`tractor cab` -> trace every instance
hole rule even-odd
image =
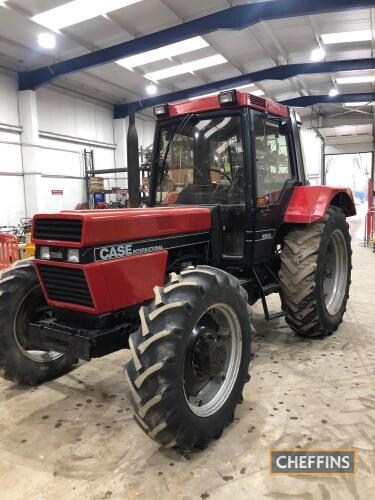
[[[306,183],[305,178],[296,115],[286,107],[247,93],[231,90],[207,98],[175,105],[155,105],[154,113],[158,119],[155,136],[153,171],[150,201],[152,206],[166,206],[195,205],[216,207],[217,232],[220,240],[221,257],[226,264],[245,265],[255,261],[269,261],[277,239],[278,228],[282,225],[284,213],[295,185]]]

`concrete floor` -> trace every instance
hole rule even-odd
[[[255,307],[254,321],[257,332],[253,346],[256,356],[252,364],[252,378],[245,391],[243,404],[238,407],[234,423],[204,452],[182,456],[172,450],[162,450],[141,432],[133,420],[125,394],[127,389],[121,366],[129,355],[125,351],[82,365],[66,376],[35,389],[18,387],[0,378],[0,499],[155,499],[226,499],[230,496],[247,499],[269,498],[322,499],[374,499],[375,483],[374,441],[375,437],[375,338],[374,334],[375,256],[369,248],[361,248],[357,240],[354,246],[354,268],[350,302],[344,323],[336,334],[327,339],[306,341],[293,336],[283,320],[268,325],[262,318],[260,306]],[[269,447],[287,448],[295,446],[317,448],[357,447],[358,453],[358,472],[356,476],[309,476],[290,477],[270,476],[268,470]],[[352,222],[353,236],[362,237],[362,230],[358,219]]]

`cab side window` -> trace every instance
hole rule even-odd
[[[288,137],[280,132],[280,119],[270,119],[257,115],[255,117],[255,138],[256,160],[257,197],[266,199],[267,204],[276,204],[279,200],[285,183],[293,177],[290,157],[288,145]]]

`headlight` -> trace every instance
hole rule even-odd
[[[40,249],[40,259],[46,260],[50,260],[50,248],[48,247],[42,246]]]
[[[154,116],[156,117],[160,117],[167,116],[169,112],[168,105],[169,104],[162,104],[153,107]]]
[[[236,90],[230,90],[228,91],[224,91],[219,93],[219,101],[220,105],[226,105],[237,104],[237,95]]]
[[[79,250],[77,249],[68,249],[67,254],[67,261],[73,263],[79,263],[80,260],[79,255]]]

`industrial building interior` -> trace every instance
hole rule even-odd
[[[330,499],[370,499],[375,489],[375,344],[371,314],[374,310],[375,250],[375,104],[375,1],[366,0],[189,0],[0,0],[0,370],[5,366],[1,316],[5,317],[1,285],[10,267],[34,255],[35,247],[30,233],[33,215],[95,209],[98,215],[150,205],[156,106],[189,101],[191,108],[222,92],[236,90],[295,109],[301,119],[300,137],[308,186],[350,187],[357,215],[348,218],[353,256],[352,282],[346,314],[337,332],[323,338],[302,338],[294,333],[283,317],[266,322],[260,299],[252,305],[252,344],[251,379],[243,391],[243,402],[235,409],[234,420],[219,438],[200,451],[185,451],[161,446],[140,430],[127,397],[132,384],[124,375],[124,364],[131,359],[131,351],[123,349],[88,363],[80,360],[71,371],[34,388],[0,377],[0,495],[2,499],[149,499],[156,497],[190,499],[263,498]],[[292,475],[271,473],[269,459],[270,449],[355,450],[355,474]],[[267,300],[271,312],[280,310],[280,298],[274,294]],[[217,169],[220,179],[228,175]]]

